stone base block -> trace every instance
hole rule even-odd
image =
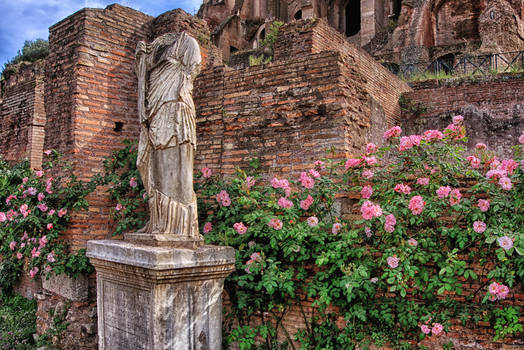
[[[71,278],[65,274],[58,275],[52,274],[47,280],[44,276],[42,279],[42,285],[45,290],[66,298],[73,301],[84,301],[88,299],[88,280],[86,275],[80,275],[75,278]]]
[[[235,253],[232,247],[203,246],[195,250],[188,249],[146,246],[123,241],[105,240],[101,241],[88,241],[87,254],[97,271],[97,297],[99,336],[99,349],[112,350],[159,349],[194,350],[199,349],[216,350],[221,349],[222,325],[222,299],[223,281],[234,269]]]

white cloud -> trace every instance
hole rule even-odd
[[[6,62],[16,55],[17,51],[22,48],[24,41],[40,38],[47,39],[49,27],[84,7],[97,8],[104,8],[111,3],[119,3],[154,16],[179,7],[190,13],[197,11],[203,0],[183,0],[179,1],[165,0],[150,1],[146,0],[4,0],[0,0],[0,12],[2,16],[0,23],[0,63],[0,70]]]

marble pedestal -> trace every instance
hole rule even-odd
[[[221,350],[222,314],[222,293],[224,280],[234,269],[235,253],[232,247],[203,246],[193,250],[189,249],[147,246],[124,241],[108,240],[88,241],[87,248],[87,255],[97,271],[97,292],[99,339],[99,349],[104,350],[170,349],[177,350]]]

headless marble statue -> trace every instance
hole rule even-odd
[[[195,242],[201,242],[202,238],[198,231],[196,196],[193,189],[193,162],[196,145],[196,135],[195,108],[192,98],[193,82],[200,70],[201,57],[198,43],[195,39],[183,32],[162,35],[149,44],[142,41],[138,43],[136,53],[136,70],[138,78],[138,109],[141,129],[138,150],[137,165],[148,195],[150,220],[137,234],[132,234],[130,239],[147,237],[156,245],[170,245],[170,242],[179,242],[181,246],[188,246],[184,242],[192,242],[189,246],[195,246]]]

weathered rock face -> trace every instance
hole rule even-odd
[[[520,0],[520,10],[515,1],[511,2],[503,0],[494,0],[487,3],[485,8],[478,20],[479,34],[482,41],[481,51],[490,52],[507,52],[520,51],[524,49],[524,27],[523,16],[524,6]]]
[[[37,320],[38,335],[58,333],[51,337],[50,341],[60,349],[97,350],[97,314],[96,303],[92,302],[80,302],[74,301],[52,294],[37,294],[36,297],[38,301]],[[52,332],[58,330],[56,325],[66,325],[65,331]]]
[[[418,47],[427,52],[426,59],[432,61],[446,55],[459,56],[463,54],[474,55],[485,53],[494,53],[520,51],[524,49],[524,29],[523,20],[524,2],[514,0],[496,0],[492,1],[478,0],[404,0],[399,20],[397,26],[391,33],[378,35],[366,48],[375,56],[396,63],[403,63],[402,53],[406,51],[412,51],[414,47]],[[386,35],[388,40],[383,40]]]
[[[222,1],[206,1],[198,13],[211,26],[213,40],[227,58],[237,50],[243,50],[258,47],[266,32],[268,21],[279,20],[287,23],[295,20],[315,17],[324,19],[334,28],[345,35],[351,41],[361,46],[376,57],[388,62],[403,64],[403,51],[411,52],[417,47],[427,51],[418,58],[432,61],[444,55],[452,54],[456,57],[462,54],[474,55],[484,53],[520,51],[524,49],[524,3],[520,0],[387,0],[337,1],[317,0],[302,1],[292,0],[249,0],[239,1],[226,0]]]

